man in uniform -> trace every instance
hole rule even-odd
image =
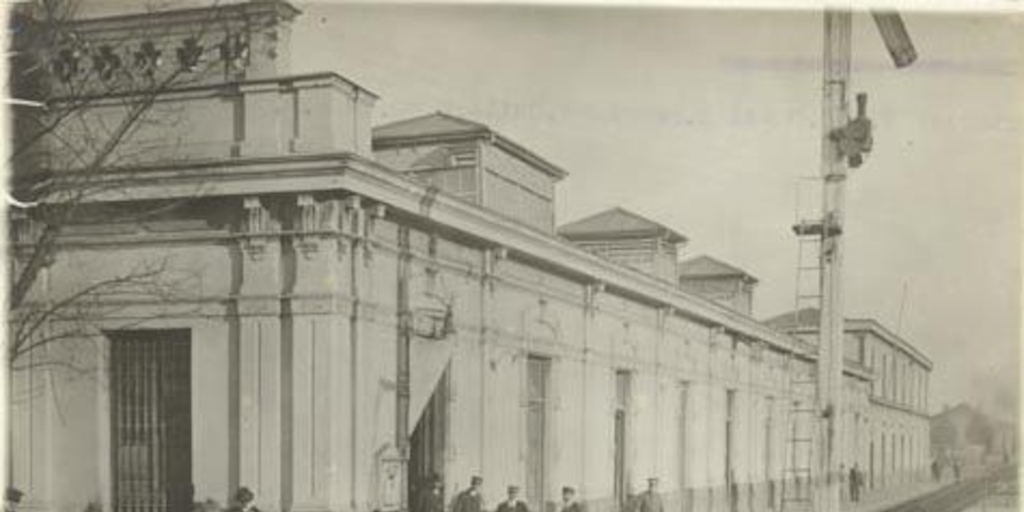
[[[444,512],[444,505],[441,479],[436,475],[432,475],[420,491],[417,497],[414,512]]]
[[[456,497],[453,505],[452,512],[482,512],[482,498],[480,492],[480,488],[482,485],[482,478],[474,475],[471,479],[471,483],[470,487],[462,492]]]
[[[227,512],[261,512],[254,505],[255,499],[255,495],[253,491],[247,487],[241,486],[235,493],[233,500],[234,503],[227,509]]]
[[[648,489],[640,495],[637,510],[637,512],[663,512],[663,505],[661,497],[657,492],[658,478],[654,477],[650,477],[648,480]]]
[[[569,486],[562,487],[562,504],[560,512],[584,512],[581,504],[576,501],[576,492],[574,488]]]
[[[507,499],[504,501],[497,507],[496,512],[529,512],[528,506],[524,502],[520,500],[518,495],[520,488],[514,485],[509,485],[507,491]]]
[[[15,487],[7,487],[5,494],[4,511],[7,512],[17,512],[23,493],[22,491]]]
[[[860,492],[862,484],[862,477],[858,463],[855,462],[850,470],[848,479],[850,499],[853,502],[859,502]]]

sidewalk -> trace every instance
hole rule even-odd
[[[943,479],[939,484],[931,481],[896,484],[889,488],[876,492],[869,493],[861,499],[859,503],[844,502],[841,507],[844,512],[880,512],[894,506],[922,495],[930,493],[948,485],[955,483],[952,479]]]

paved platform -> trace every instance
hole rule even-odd
[[[951,475],[947,475],[938,482],[930,481],[910,482],[893,485],[885,490],[865,495],[859,503],[844,501],[841,506],[842,512],[883,512],[903,503],[936,491],[943,488],[957,484],[957,480]],[[967,469],[962,477],[964,481],[981,477],[993,468],[975,467]]]
[[[858,503],[844,502],[841,509],[845,512],[881,512],[899,504],[935,491],[945,486],[955,483],[952,479],[946,479],[938,483],[930,481],[924,482],[914,482],[895,485],[887,489],[877,492],[867,494]]]

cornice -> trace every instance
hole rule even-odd
[[[422,200],[429,195],[428,188],[366,158],[350,153],[325,154],[188,162],[107,171],[101,177],[108,182],[105,190],[90,198],[94,201],[129,200],[180,197],[274,194],[315,190],[345,190],[388,205],[392,208],[442,226],[481,246],[502,247],[523,260],[540,262],[545,266],[582,283],[603,283],[610,289],[654,306],[674,308],[680,315],[707,325],[721,325],[730,333],[764,341],[784,351],[812,358],[809,344],[771,328],[739,312],[679,289],[674,285],[603,259],[554,236],[509,220],[499,214],[442,194],[435,195],[427,208]]]
[[[929,371],[933,368],[933,363],[924,353],[909,342],[893,332],[876,320],[871,319],[850,318],[846,319],[847,327],[847,331],[858,331],[867,330],[875,333],[894,346],[900,349],[916,360]]]

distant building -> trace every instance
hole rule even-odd
[[[558,234],[581,248],[614,262],[630,267],[674,284],[677,273],[677,262],[680,247],[687,242],[687,238],[676,231],[620,207],[615,207],[558,227]]]
[[[373,151],[375,159],[391,168],[450,195],[484,207],[549,233],[554,229],[554,185],[567,175],[566,171],[486,125],[440,112],[393,122],[373,128]]]
[[[742,269],[706,255],[702,255],[680,262],[678,276],[681,288],[724,304],[748,315],[752,314],[753,300],[753,292],[758,282],[756,278]]]
[[[952,407],[947,407],[941,412],[931,417],[931,442],[933,454],[942,460],[958,460],[971,464],[980,464],[986,460],[998,461],[1004,458],[1015,460],[1017,452],[1017,440],[1018,432],[1014,424],[994,420],[976,408],[966,403],[961,403]]]
[[[865,470],[869,488],[878,488],[919,478],[926,472],[932,458],[928,414],[929,378],[933,363],[922,351],[875,320],[847,318],[845,322],[844,365],[866,369],[870,374],[870,392],[865,409],[848,408],[846,421],[852,426],[847,467],[855,461]],[[768,324],[817,345],[820,310],[805,309],[777,316],[767,320]]]

